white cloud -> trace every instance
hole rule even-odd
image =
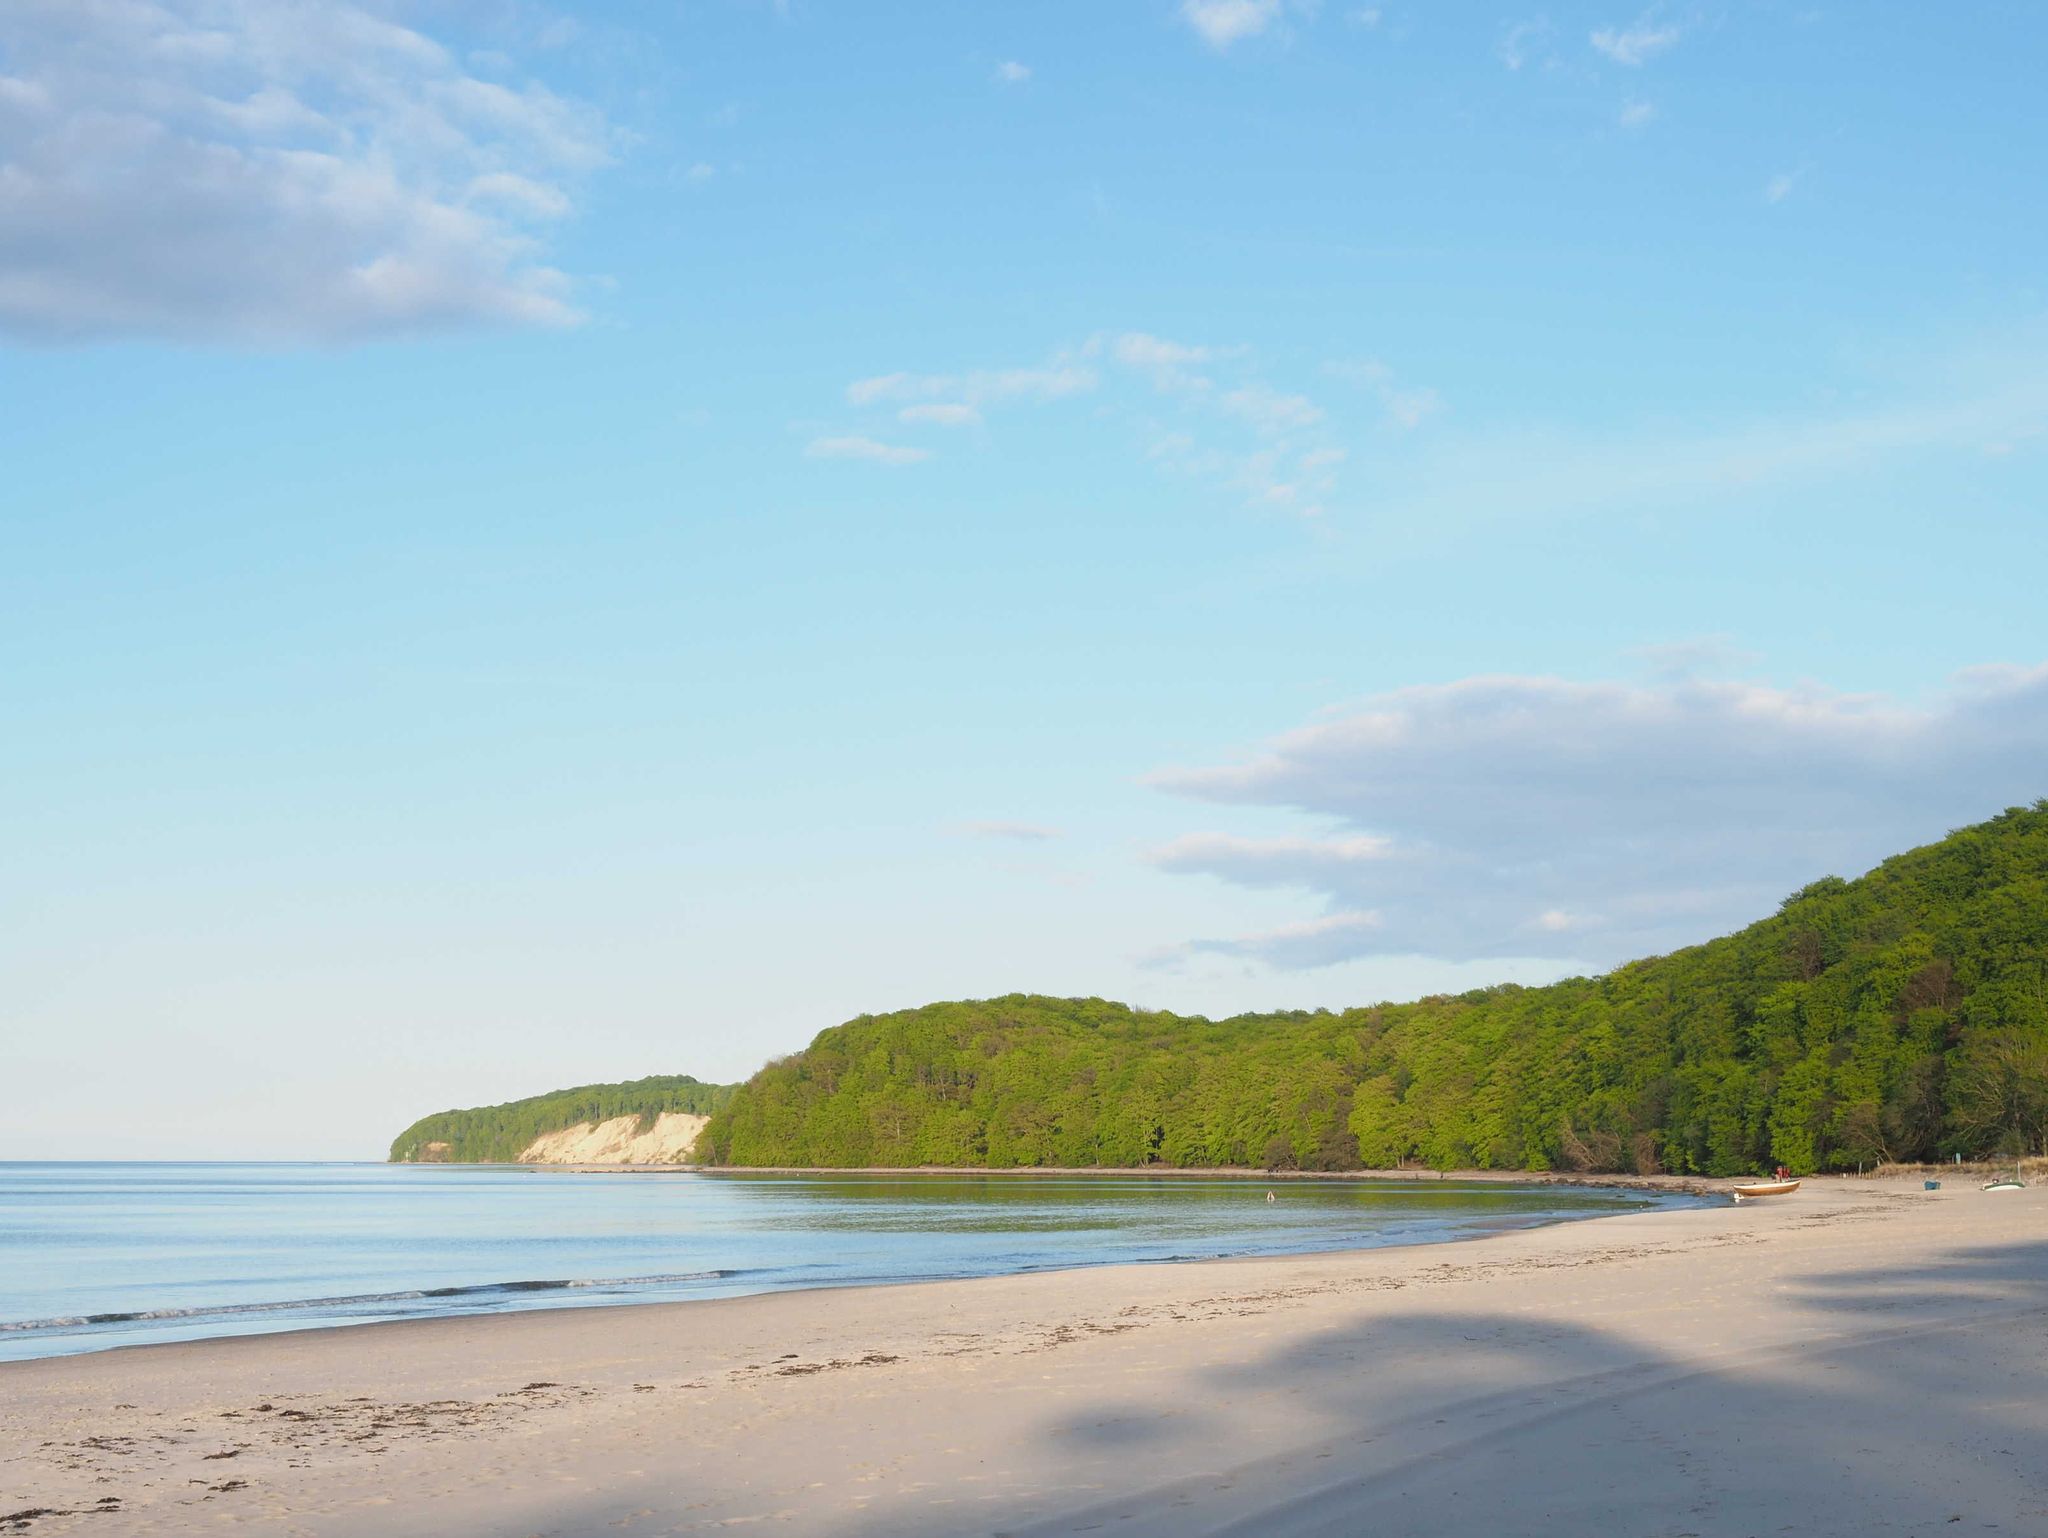
[[[1295,513],[1307,519],[1319,516],[1335,484],[1335,467],[1347,458],[1345,450],[1329,446],[1306,447],[1286,442],[1259,447],[1205,445],[1193,432],[1178,430],[1155,435],[1147,449],[1147,457],[1164,470],[1219,482],[1238,492],[1249,506]]]
[[[1112,344],[1112,353],[1117,361],[1129,366],[1148,369],[1181,367],[1205,361],[1211,354],[1209,347],[1175,342],[1143,332],[1127,332],[1116,337]]]
[[[957,427],[976,425],[982,421],[981,413],[973,406],[956,402],[927,402],[902,407],[897,414],[898,420],[906,424]]]
[[[1277,434],[1313,427],[1324,420],[1324,412],[1304,395],[1282,392],[1256,381],[1225,393],[1218,399],[1221,408],[1263,432]]]
[[[824,459],[852,459],[893,466],[907,465],[929,459],[930,451],[922,448],[884,443],[858,434],[814,438],[805,446],[805,457]]]
[[[1654,676],[1669,681],[1681,681],[1708,674],[1746,670],[1761,662],[1762,654],[1735,646],[1727,635],[1705,635],[1632,647],[1629,654],[1642,661]]]
[[[1023,63],[1012,60],[999,62],[994,71],[994,78],[1001,83],[1014,85],[1024,83],[1031,78],[1032,70]]]
[[[2048,426],[2038,425],[2022,426],[2007,435],[1993,438],[1983,444],[1982,451],[1985,456],[2002,458],[2013,454],[2023,448],[2037,445],[2044,437],[2048,437]]]
[[[467,200],[472,206],[496,206],[513,215],[522,215],[536,219],[556,219],[568,215],[572,206],[568,197],[557,187],[509,172],[494,172],[476,178],[468,185]]]
[[[1367,834],[1335,838],[1278,837],[1256,838],[1209,832],[1184,835],[1148,852],[1147,860],[1164,871],[1209,873],[1246,886],[1313,886],[1316,878],[1389,858],[1393,851],[1391,839]]]
[[[1100,418],[1122,420],[1140,433],[1146,455],[1163,470],[1230,486],[1254,507],[1280,509],[1308,517],[1320,513],[1347,452],[1333,437],[1324,408],[1304,394],[1275,387],[1252,372],[1247,349],[1188,342],[1134,330],[1100,333],[1056,352],[1042,365],[932,374],[897,371],[856,379],[844,388],[845,401],[858,409],[892,408],[896,420],[907,425],[953,427],[978,424],[999,406],[1051,402],[1102,390],[1108,397],[1095,414]],[[1398,391],[1389,379],[1377,387],[1390,413],[1415,418],[1433,408],[1433,392]],[[1150,386],[1150,405],[1134,399],[1133,380]],[[1160,421],[1163,412],[1179,420]]]
[[[1912,397],[1851,410],[1781,411],[1746,422],[1704,425],[1695,430],[1592,435],[1544,427],[1434,434],[1410,460],[1387,467],[1378,495],[1379,514],[1406,526],[1471,524],[1499,519],[1582,518],[1618,510],[1725,508],[1731,498],[1787,487],[1869,476],[1916,458],[1959,452],[1977,456],[1987,447],[2048,426],[2048,379],[2038,369],[2039,329],[2022,327],[1999,354],[1915,360],[1922,383]]]
[[[535,228],[570,211],[566,180],[606,162],[617,138],[596,113],[533,82],[507,84],[474,76],[440,43],[362,6],[309,0],[15,0],[0,11],[0,45],[11,79],[0,99],[0,330],[39,341],[142,337],[266,344],[338,342],[480,322],[559,325],[577,320],[568,279],[541,259]]]
[[[954,831],[965,836],[1019,842],[1046,842],[1061,838],[1062,832],[1059,828],[1043,824],[998,819],[972,821],[959,825]]]
[[[1368,389],[1377,398],[1389,421],[1405,429],[1416,428],[1442,410],[1443,403],[1439,392],[1432,387],[1401,384],[1390,366],[1378,360],[1338,360],[1325,364],[1325,373]]]
[[[1518,71],[1535,58],[1539,50],[1545,51],[1551,29],[1547,19],[1540,17],[1505,26],[1500,33],[1495,46],[1496,57],[1511,71]]]
[[[1616,63],[1631,67],[1638,67],[1657,55],[1675,46],[1682,36],[1682,28],[1675,23],[1658,20],[1656,11],[1646,12],[1630,25],[1619,28],[1601,28],[1591,32],[1590,41],[1595,49]]]
[[[907,394],[917,394],[921,380],[903,371],[888,374],[871,376],[851,382],[845,389],[845,398],[850,405],[865,406]]]
[[[1085,366],[1068,363],[1056,363],[1051,365],[982,372],[967,376],[960,387],[963,397],[971,403],[1021,398],[1042,401],[1049,401],[1092,390],[1098,381],[1094,370]]]
[[[1382,924],[1381,915],[1371,910],[1345,911],[1277,927],[1247,936],[1222,939],[1197,939],[1148,959],[1155,965],[1169,965],[1191,954],[1209,953],[1255,960],[1282,970],[1304,970],[1348,960],[1373,948]]]
[[[1569,937],[1569,959],[1601,965],[1707,938],[1769,913],[1782,895],[1824,874],[1856,875],[1883,857],[2048,792],[2048,665],[1976,669],[1926,705],[1823,689],[1670,677],[1642,684],[1499,676],[1391,691],[1291,733],[1238,765],[1168,771],[1152,777],[1160,788],[1213,803],[1285,810],[1332,825],[1326,838],[1238,839],[1209,832],[1173,842],[1152,857],[1163,869],[1205,873],[1249,887],[1296,887],[1318,894],[1335,914],[1376,913],[1373,927],[1339,926],[1315,949],[1272,947],[1255,935],[1239,951],[1291,966],[1379,952],[1458,958],[1530,954],[1532,936]]]
[[[1239,491],[1250,505],[1316,516],[1335,483],[1335,469],[1346,453],[1320,435],[1327,414],[1304,394],[1280,390],[1254,376],[1246,377],[1245,350],[1179,342],[1140,332],[1126,332],[1108,342],[1112,361],[1147,378],[1156,391],[1176,401],[1187,425],[1149,432],[1148,456],[1165,469],[1226,483]],[[1209,374],[1194,371],[1196,365],[1216,365],[1240,377],[1222,389]]]
[[[690,165],[684,172],[685,180],[694,183],[701,183],[713,179],[717,174],[716,167],[707,162],[699,161]]]
[[[1016,399],[1047,401],[1092,390],[1098,382],[1093,369],[1072,360],[1057,359],[1044,366],[978,370],[958,375],[922,375],[898,372],[860,379],[848,385],[844,394],[851,405],[862,406],[901,401],[948,400],[976,407]]]
[[[1209,381],[1193,372],[1194,368],[1212,358],[1213,350],[1204,346],[1180,343],[1141,332],[1126,332],[1114,338],[1109,347],[1111,358],[1120,365],[1148,373],[1156,387],[1163,390],[1207,389]]]
[[[533,44],[537,49],[550,50],[563,48],[583,36],[584,28],[575,18],[567,16],[556,16],[542,23],[533,38]]]
[[[1183,0],[1181,16],[1211,47],[1222,50],[1243,39],[1264,33],[1280,19],[1282,8],[1281,0]]]
[[[1625,103],[1617,115],[1617,120],[1624,128],[1635,128],[1645,126],[1654,120],[1657,115],[1657,110],[1653,103],[1638,100]]]
[[[1772,176],[1766,183],[1763,194],[1765,201],[1773,204],[1781,202],[1795,190],[1800,176],[1799,172],[1783,172]]]

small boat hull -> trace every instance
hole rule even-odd
[[[2024,1189],[2023,1183],[2015,1180],[2000,1180],[1988,1183],[1982,1188],[1986,1191],[2004,1191]]]
[[[1797,1190],[1801,1182],[1794,1180],[1755,1182],[1734,1187],[1733,1194],[1736,1201],[1789,1194]]]

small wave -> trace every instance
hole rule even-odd
[[[714,1269],[702,1271],[604,1279],[539,1279],[303,1299],[105,1312],[22,1321],[0,1321],[0,1333],[18,1334],[128,1323],[188,1319],[218,1319],[388,1305],[425,1300],[476,1299],[558,1290],[656,1287],[727,1279],[745,1273],[735,1269]]]

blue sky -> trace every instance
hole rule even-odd
[[[2032,5],[1415,6],[1152,0],[1079,6],[531,5],[519,1],[29,0],[0,18],[0,1032],[17,1102],[0,1155],[367,1156],[419,1112],[651,1071],[734,1078],[856,1012],[1029,988],[1201,1012],[1343,1003],[1598,968],[1738,927],[1794,888],[2048,792],[2048,647],[2041,620],[2048,413],[2037,70],[2048,22]]]

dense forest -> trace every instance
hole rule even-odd
[[[1820,879],[1742,932],[1599,976],[1346,1010],[1250,1015],[1218,1020],[1142,1011],[1100,1000],[1013,996],[859,1018],[821,1033],[807,1050],[764,1067],[715,1115],[696,1146],[707,1163],[736,1166],[1256,1166],[1329,1170],[1398,1165],[1731,1174],[1783,1163],[1803,1172],[1878,1162],[2042,1149],[2048,1136],[2048,801],[1892,859],[1859,880]]]
[[[494,1106],[439,1112],[421,1119],[395,1138],[389,1153],[390,1162],[419,1162],[430,1144],[447,1144],[446,1150],[435,1149],[434,1162],[513,1162],[536,1137],[587,1122],[596,1123],[627,1115],[638,1116],[644,1125],[663,1112],[713,1113],[729,1099],[737,1086],[705,1084],[689,1076],[656,1076],[622,1083],[581,1086]]]

